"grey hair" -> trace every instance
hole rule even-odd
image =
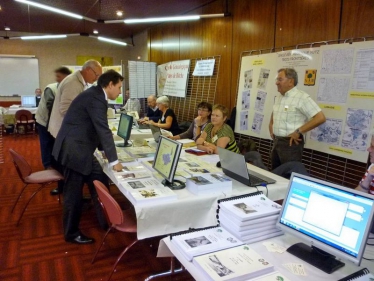
[[[161,96],[157,98],[156,102],[162,104],[163,104],[168,107],[169,105],[169,98],[166,96]]]
[[[153,95],[148,96],[149,99],[156,100],[156,98],[157,100],[156,95],[152,94]]]
[[[87,61],[86,61],[82,67],[82,71],[83,70],[87,68],[90,68],[101,67],[101,65],[98,61],[94,60],[89,60]]]
[[[297,86],[298,82],[298,75],[296,71],[294,70],[296,69],[290,68],[282,68],[278,70],[278,73],[283,72],[284,72],[286,77],[289,79],[293,79],[294,81],[294,86]]]

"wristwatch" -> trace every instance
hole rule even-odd
[[[295,132],[301,135],[302,135],[301,131],[298,129],[297,128]]]

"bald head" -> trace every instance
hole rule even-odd
[[[147,103],[149,107],[154,108],[156,105],[156,101],[157,99],[155,95],[150,95],[149,97],[148,95],[147,102]]]
[[[102,73],[102,67],[100,63],[98,61],[94,60],[87,60],[82,67],[81,73],[86,83],[93,84],[99,78]]]

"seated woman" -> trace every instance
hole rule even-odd
[[[370,165],[362,179],[359,184],[356,188],[357,190],[374,195],[374,131],[371,140],[371,144],[369,148],[367,150],[369,153],[371,165]],[[374,230],[374,225],[373,228]]]
[[[197,107],[198,109],[198,115],[193,121],[187,131],[184,132],[178,135],[175,135],[171,137],[168,137],[174,140],[183,139],[193,139],[195,142],[197,138],[199,138],[201,133],[209,122],[210,122],[210,115],[212,111],[212,106],[210,103],[204,102],[200,102]]]
[[[235,140],[234,133],[229,125],[225,124],[229,111],[225,106],[219,104],[214,106],[212,111],[211,118],[211,123],[207,124],[204,130],[201,134],[200,138],[196,139],[197,148],[205,151],[211,154],[218,154],[217,146],[218,147],[224,148],[234,152],[239,153],[239,149],[237,145]]]
[[[169,131],[174,135],[178,135],[180,132],[176,116],[173,110],[169,108],[169,100],[167,96],[162,96],[158,98],[157,97],[156,104],[158,108],[162,113],[160,120],[157,123],[152,120],[147,121],[144,123],[149,124]]]

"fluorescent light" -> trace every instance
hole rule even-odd
[[[192,16],[185,16],[167,17],[154,18],[136,19],[130,19],[124,20],[124,23],[129,24],[140,23],[159,22],[178,21],[197,20],[199,20],[201,16],[195,15]]]
[[[99,36],[98,38],[97,36],[98,40],[107,42],[120,45],[127,46],[127,43],[111,39]]]
[[[52,39],[65,38],[68,36],[66,35],[42,35],[38,36],[21,36],[20,38],[23,40],[27,40],[44,39]]]
[[[33,6],[43,9],[68,16],[79,19],[83,19],[84,17],[80,15],[62,10],[61,9],[53,8],[53,7],[42,4],[41,4],[26,0],[15,0],[15,1]]]

